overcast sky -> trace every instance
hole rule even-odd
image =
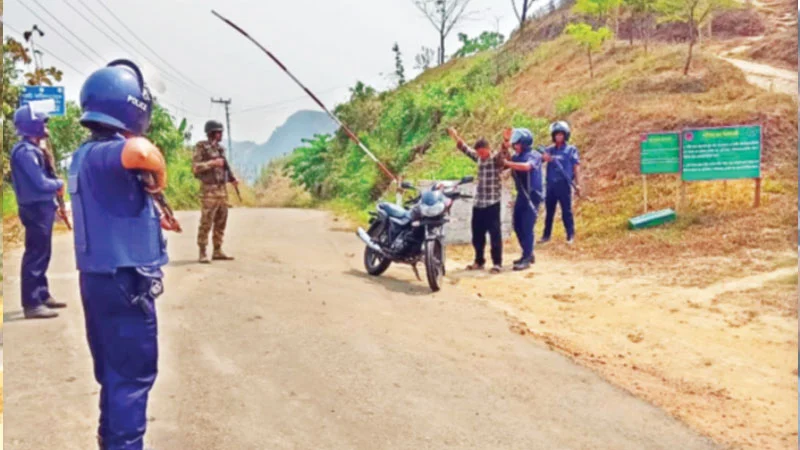
[[[302,81],[330,107],[347,99],[349,87],[359,80],[382,89],[392,84],[386,77],[394,70],[393,43],[398,42],[403,53],[407,75],[414,76],[414,56],[423,46],[436,47],[437,32],[410,0],[46,0],[5,0],[4,33],[21,39],[14,30],[24,31],[36,24],[46,33],[38,42],[44,48],[44,65],[56,65],[65,71],[64,83],[68,99],[77,99],[84,76],[114,58],[126,57],[140,63],[155,95],[163,99],[173,114],[188,117],[195,130],[194,139],[207,118],[225,119],[223,107],[210,103],[210,96],[231,98],[231,125],[234,139],[262,142],[292,113],[298,109],[318,109],[287,76],[252,44],[209,12],[213,8],[238,24],[273,52]],[[510,0],[471,0],[470,9],[476,13],[452,32],[448,40],[448,55],[457,50],[457,32],[473,35],[485,30],[498,30],[508,37],[516,22]],[[106,6],[173,68],[164,63],[118,23],[102,5]],[[105,28],[98,16],[123,36],[140,54],[127,50],[128,44]],[[107,37],[83,18],[81,14],[106,31]],[[190,79],[181,83],[175,80],[182,77]],[[66,41],[82,49],[83,55]],[[55,58],[67,61],[74,70]],[[70,34],[58,21],[70,29]]]

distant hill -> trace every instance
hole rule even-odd
[[[252,182],[258,177],[262,167],[266,166],[272,159],[288,154],[302,144],[302,139],[312,137],[316,134],[334,133],[338,126],[323,112],[303,110],[291,115],[284,124],[276,128],[270,137],[265,143],[259,144],[251,141],[233,142],[233,164],[237,172]]]

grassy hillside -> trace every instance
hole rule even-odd
[[[739,70],[711,55],[701,54],[694,64],[692,74],[685,78],[678,69],[684,56],[685,47],[661,46],[646,55],[638,48],[622,47],[606,51],[596,59],[595,79],[588,79],[585,57],[562,39],[542,45],[531,57],[535,63],[515,80],[507,101],[530,116],[568,119],[576,131],[574,141],[582,149],[587,190],[591,200],[577,207],[580,233],[603,254],[652,255],[652,251],[690,252],[710,256],[742,248],[793,249],[797,243],[797,115],[797,101],[789,96],[764,92],[748,84]],[[624,228],[624,220],[641,212],[642,185],[638,170],[638,141],[641,132],[734,124],[762,124],[764,135],[762,208],[752,209],[753,181],[695,183],[687,186],[686,204],[676,225],[652,231],[629,234]],[[674,175],[649,179],[650,197],[655,207],[675,206],[679,185]],[[628,238],[625,246],[609,249],[603,241],[624,236]]]
[[[426,72],[402,88],[384,94],[354,93],[351,102],[338,108],[341,116],[392,170],[409,179],[452,178],[474,173],[474,166],[456,152],[444,129],[454,125],[470,140],[484,135],[497,143],[503,126],[531,127],[540,143],[548,142],[547,125],[555,119],[567,119],[575,130],[573,142],[581,149],[587,199],[577,202],[577,224],[584,254],[649,258],[656,253],[667,256],[695,254],[707,256],[753,250],[793,250],[797,244],[797,101],[786,95],[768,93],[750,85],[739,70],[700,49],[689,77],[680,74],[686,47],[682,45],[657,44],[648,51],[622,43],[607,47],[594,58],[594,78],[590,78],[586,54],[564,37],[540,44],[518,35],[501,50],[451,62]],[[682,129],[689,126],[708,126],[762,123],[764,133],[762,208],[753,209],[753,181],[695,183],[686,186],[686,202],[675,224],[654,230],[632,233],[625,230],[626,219],[642,212],[642,185],[638,170],[638,140],[641,132]],[[287,166],[297,172],[313,167],[313,178],[304,185],[320,200],[361,220],[376,198],[389,194],[387,177],[341,134],[331,141],[294,153]],[[659,176],[648,179],[651,208],[674,207],[680,188],[676,176]]]

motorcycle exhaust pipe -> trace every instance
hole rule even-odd
[[[358,236],[369,248],[385,257],[384,252],[378,244],[374,242],[367,232],[363,228],[359,227],[357,231]]]

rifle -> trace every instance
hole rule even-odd
[[[227,159],[225,156],[221,156],[224,161],[224,168],[226,172],[226,182],[231,179],[236,180],[236,177],[235,177]],[[242,198],[237,184],[233,184],[234,189],[240,202],[242,202]]]
[[[50,177],[57,178],[57,173],[55,167],[55,161],[53,149],[49,137],[44,138],[45,146],[43,150],[45,165],[45,170]],[[67,214],[65,202],[63,194],[57,193],[56,198],[58,205],[57,214],[65,224],[68,229],[72,231],[72,226]]]
[[[558,159],[553,159],[553,162],[555,162],[557,168],[564,178],[568,180],[572,188],[574,189],[577,196],[581,198],[580,190],[575,183],[573,179],[568,176],[565,170]],[[545,154],[546,147],[542,146],[537,146],[534,150],[541,154]]]
[[[171,225],[176,226],[176,232],[182,232],[180,225],[175,218],[173,210],[169,205],[163,193],[158,191],[157,193],[150,193],[161,214]],[[147,189],[154,189],[157,185],[154,175],[150,172],[142,171],[138,177]]]

